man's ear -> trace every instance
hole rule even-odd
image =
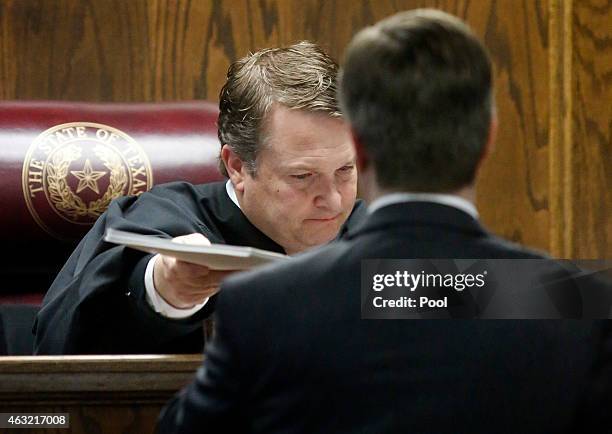
[[[478,171],[482,167],[484,162],[490,154],[491,155],[495,147],[495,143],[497,135],[498,127],[498,118],[494,112],[491,118],[488,136],[479,161],[478,166]]]
[[[227,144],[222,146],[221,153],[221,158],[225,166],[227,172],[235,190],[242,192],[244,188],[244,179],[246,175],[246,167],[240,158]]]
[[[351,128],[351,136],[353,144],[355,148],[356,156],[356,162],[358,171],[362,171],[368,168],[370,164],[370,161],[365,149],[361,140],[353,128]]]

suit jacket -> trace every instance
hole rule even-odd
[[[594,321],[551,320],[363,320],[360,316],[360,260],[367,258],[538,258],[542,257],[488,234],[470,215],[445,205],[413,202],[387,206],[374,212],[360,228],[349,233],[346,239],[302,256],[295,261],[232,277],[222,285],[216,312],[216,335],[205,351],[206,358],[193,383],[179,393],[162,414],[158,426],[162,433],[218,432],[297,433],[559,433],[574,429],[578,432],[610,432],[597,406],[608,393],[610,348],[604,349],[609,332]]]

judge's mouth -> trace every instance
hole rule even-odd
[[[308,221],[320,223],[332,222],[337,220],[339,218],[340,214],[330,217],[318,218],[306,219],[306,221]]]

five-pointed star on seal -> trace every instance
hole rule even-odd
[[[108,172],[102,171],[94,171],[88,158],[86,161],[83,170],[79,171],[71,171],[71,174],[75,176],[79,181],[76,192],[77,194],[88,187],[96,193],[99,194],[99,188],[98,190],[97,180],[103,176]]]

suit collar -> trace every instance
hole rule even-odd
[[[467,213],[455,207],[433,202],[417,201],[395,203],[379,208],[365,218],[361,225],[349,229],[346,238],[353,238],[369,232],[385,230],[395,227],[439,227],[443,230],[449,230],[470,233],[477,236],[487,235],[487,232],[477,220]]]
[[[239,208],[240,208],[240,204],[239,204],[235,190],[232,182],[228,179],[225,185],[227,194],[228,196],[235,205]]]
[[[378,209],[393,204],[404,202],[431,202],[454,207],[467,213],[475,219],[479,218],[478,212],[474,204],[460,196],[453,194],[397,192],[384,195],[378,198],[371,203],[368,208],[369,212],[373,212]]]

